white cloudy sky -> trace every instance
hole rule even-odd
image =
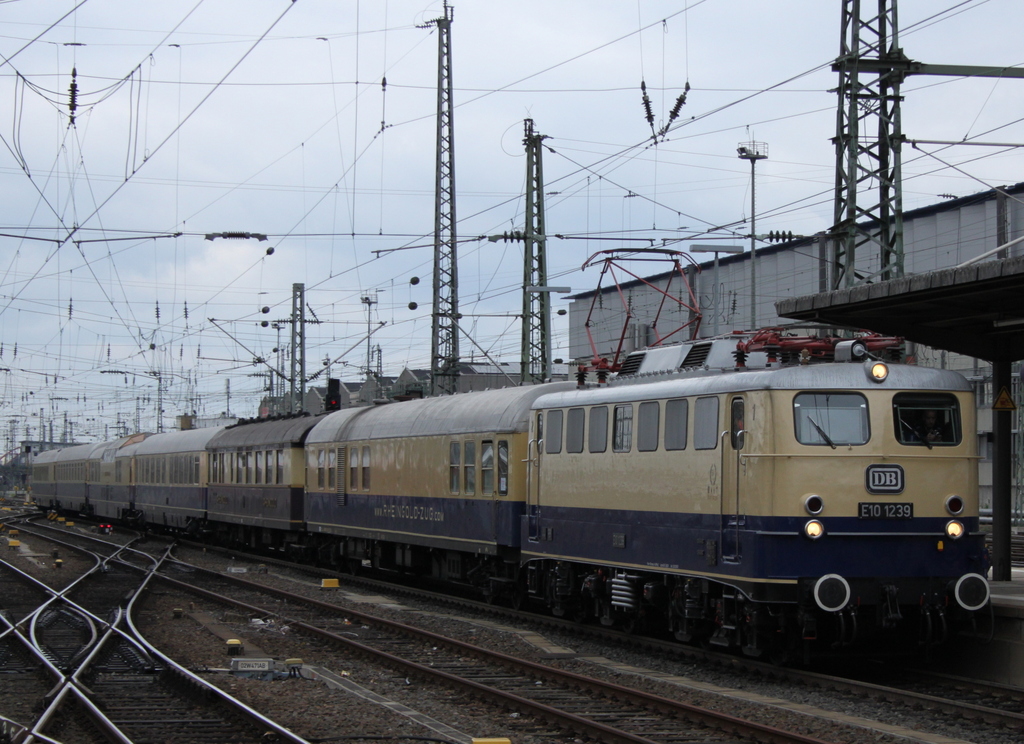
[[[308,374],[334,359],[332,375],[361,380],[368,319],[387,374],[429,365],[437,46],[437,30],[421,26],[442,13],[441,3],[424,0],[196,0],[143,3],[114,0],[0,1],[0,204],[0,410],[4,434],[53,419],[59,437],[67,410],[81,438],[111,434],[118,418],[153,428],[157,373],[166,380],[165,425],[188,407],[210,416],[229,408],[236,414],[253,415],[266,380],[255,356],[277,361],[278,334],[260,324],[289,318],[293,283],[304,283],[311,316],[321,321],[307,330]],[[581,291],[596,286],[597,271],[579,269],[598,250],[643,245],[630,239],[733,238],[743,243],[750,202],[749,164],[735,156],[738,142],[767,142],[770,156],[757,170],[758,230],[814,234],[831,223],[837,80],[829,65],[839,51],[840,0],[460,1],[454,5],[453,38],[460,307],[473,340],[495,358],[517,361],[522,269],[522,246],[477,239],[522,226],[524,177],[523,120],[530,117],[543,135],[548,232],[566,236],[549,242],[549,281]],[[1018,39],[1024,8],[1017,0],[901,0],[901,45],[912,60],[1009,67],[1024,63]],[[903,131],[912,139],[1024,142],[1022,81],[915,77],[904,83]],[[932,155],[904,149],[905,208],[1024,180],[1020,157],[1010,148],[924,146]],[[659,128],[687,82],[691,88],[679,119],[655,147],[641,102],[640,81],[644,80]],[[205,234],[226,231],[263,233],[268,241],[205,241]],[[567,356],[565,318],[555,320],[554,356]],[[78,106],[72,127],[67,109],[72,70],[77,71]],[[462,341],[464,357],[477,353],[473,342]],[[376,294],[370,318],[362,296]]]

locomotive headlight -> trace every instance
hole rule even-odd
[[[823,536],[825,532],[823,524],[818,520],[814,519],[807,522],[804,527],[804,532],[807,537],[813,540],[815,540]]]
[[[867,367],[868,377],[875,382],[883,382],[887,377],[889,373],[888,367],[884,362],[878,361],[874,361],[872,362],[868,362]]]
[[[962,498],[957,495],[950,495],[945,502],[945,507],[948,513],[954,516],[960,515],[964,509],[964,502]]]
[[[956,520],[951,520],[946,524],[945,531],[948,537],[955,540],[960,538],[964,534],[965,530],[963,524]]]

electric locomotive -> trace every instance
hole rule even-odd
[[[604,386],[543,395],[533,404],[529,487],[521,547],[528,592],[561,614],[671,632],[677,637],[786,657],[798,652],[800,639],[846,645],[891,629],[920,629],[920,642],[929,645],[942,641],[957,622],[988,604],[987,563],[978,516],[975,410],[971,385],[956,372],[886,363],[857,340],[839,343],[833,363],[785,363],[777,338],[767,351],[751,351],[758,344],[716,340],[643,350],[626,358],[621,375]],[[923,432],[923,421],[941,423],[942,434]]]

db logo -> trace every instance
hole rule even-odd
[[[866,470],[866,490],[873,494],[900,494],[904,489],[904,469],[898,465],[869,465]]]

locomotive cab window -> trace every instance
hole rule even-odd
[[[797,441],[804,445],[836,447],[840,445],[864,445],[870,438],[870,432],[867,401],[862,395],[855,393],[831,392],[799,393],[794,398],[794,422]]]
[[[954,396],[946,394],[899,393],[893,397],[894,428],[897,440],[901,444],[911,446],[922,446],[930,448],[934,446],[954,446],[960,444],[962,437],[961,421],[958,401]]]

